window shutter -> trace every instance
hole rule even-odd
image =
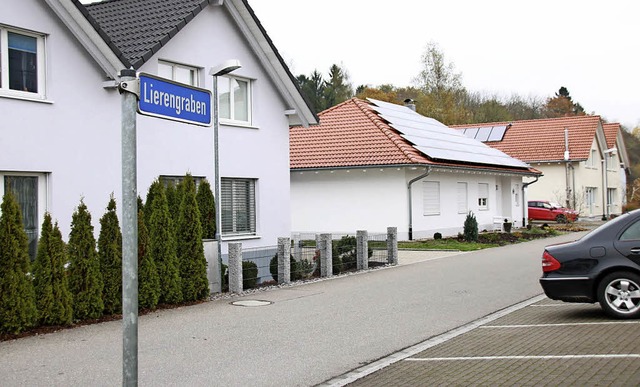
[[[439,182],[429,181],[425,181],[423,184],[423,215],[440,215],[440,187]]]
[[[467,183],[463,182],[457,182],[457,203],[458,213],[462,214],[466,214],[468,211],[467,187]]]
[[[221,210],[222,234],[255,234],[256,230],[255,199],[255,180],[247,179],[221,179]]]

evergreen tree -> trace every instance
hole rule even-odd
[[[101,228],[98,240],[98,254],[104,283],[103,294],[104,310],[105,314],[116,314],[121,313],[122,305],[122,236],[116,211],[116,202],[112,195],[107,207],[107,211],[100,220]]]
[[[209,294],[208,281],[206,271],[207,267],[202,240],[202,233],[200,221],[200,214],[197,205],[195,184],[190,174],[187,174],[184,180],[181,184],[183,187],[183,196],[181,204],[177,231],[177,254],[180,265],[180,271],[182,283],[182,292],[184,301],[193,301],[206,298]]]
[[[21,212],[17,201],[11,190],[7,189],[4,195],[0,210],[0,333],[19,333],[35,325],[37,321],[37,313],[33,283],[30,277],[30,260],[28,252],[28,239],[23,227]]]
[[[150,208],[151,212],[148,230],[150,235],[149,248],[149,252],[156,265],[157,272],[160,279],[160,297],[159,302],[163,303],[174,304],[182,301],[182,288],[178,260],[176,254],[176,247],[173,221],[169,209],[165,192],[160,182],[156,180],[150,187],[150,195],[152,199],[148,197],[146,206]],[[151,192],[155,192],[152,197]]]
[[[53,226],[50,214],[46,213],[42,227],[41,236],[38,244],[36,260],[33,268],[36,297],[36,301],[40,323],[46,325],[66,325],[72,323],[72,299],[64,266],[67,261],[64,242],[57,224]]]
[[[152,205],[153,201],[158,194],[159,191],[164,191],[164,187],[162,185],[159,180],[156,179],[149,187],[146,198],[145,204],[143,208],[144,210],[144,214],[145,224],[149,230],[152,209]]]
[[[202,239],[211,239],[215,238],[216,228],[215,200],[210,185],[207,180],[203,180],[199,186],[197,192],[197,202],[201,217],[202,235]]]
[[[353,95],[353,90],[352,86],[349,82],[349,77],[346,71],[342,69],[334,63],[329,70],[329,79],[325,82],[324,89],[324,96],[325,108],[331,107],[350,99]]]
[[[149,235],[144,220],[144,214],[141,208],[138,212],[138,263],[139,271],[138,275],[139,279],[138,303],[139,309],[155,309],[158,303],[160,294],[160,281],[154,260],[149,251]]]
[[[101,316],[104,308],[102,297],[103,284],[98,257],[96,251],[96,243],[94,235],[94,229],[91,223],[91,216],[82,200],[72,216],[71,230],[67,247],[69,262],[69,288],[73,297],[73,318],[77,320],[94,319]]]

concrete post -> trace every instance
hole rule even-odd
[[[241,293],[243,289],[242,256],[242,243],[229,243],[228,248],[229,249],[228,254],[229,264],[228,268],[229,278],[229,289],[230,293]]]
[[[358,230],[356,233],[356,238],[357,242],[356,246],[357,260],[357,270],[368,270],[369,257],[368,256],[368,234],[366,230]]]
[[[333,275],[332,256],[332,239],[331,234],[321,234],[319,247],[320,253],[321,277],[329,277]]]
[[[283,284],[289,284],[291,276],[290,264],[291,246],[291,242],[290,238],[278,238],[278,283]]]
[[[388,259],[388,263],[392,265],[398,265],[398,246],[397,231],[397,227],[387,227],[387,239]]]
[[[218,259],[217,252],[217,241],[213,239],[204,239],[203,243],[205,258],[207,262],[207,275],[211,294],[218,293],[222,292],[221,271],[220,260]]]
[[[294,259],[299,263],[302,259],[302,250],[301,237],[299,233],[297,233],[293,235],[293,245],[294,253],[293,251]]]

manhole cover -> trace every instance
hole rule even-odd
[[[239,301],[233,302],[230,304],[237,306],[253,307],[264,306],[272,304],[273,303],[269,301],[255,300],[243,300]]]

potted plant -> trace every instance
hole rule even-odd
[[[512,232],[511,231],[512,225],[512,223],[508,221],[509,220],[505,218],[503,224],[503,230],[508,233]]]

